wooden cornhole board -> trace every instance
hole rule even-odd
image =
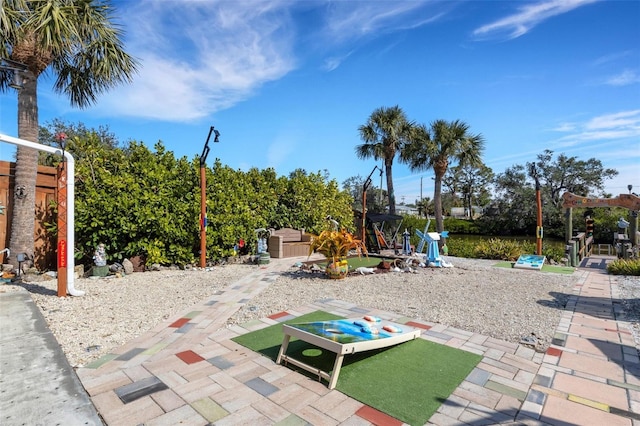
[[[391,346],[419,338],[421,331],[419,329],[383,320],[379,322],[369,322],[360,318],[313,322],[298,324],[283,324],[284,338],[277,358],[276,363],[289,363],[321,377],[328,381],[328,388],[333,389],[336,384],[343,361],[345,355]],[[291,337],[295,337],[303,341],[336,354],[336,358],[332,372],[325,372],[285,354]],[[355,323],[362,323],[378,329],[378,335],[363,331],[362,327]],[[383,326],[390,326],[400,330],[400,332],[389,332],[384,330]]]
[[[518,259],[513,265],[513,268],[524,269],[528,269],[541,270],[544,264],[546,257],[541,255],[526,254],[522,254]]]

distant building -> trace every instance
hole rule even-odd
[[[468,218],[469,216],[469,210],[463,207],[452,207],[451,210],[451,216],[455,218]],[[479,206],[472,206],[473,217],[475,218],[483,214],[483,208]]]
[[[403,215],[407,215],[418,216],[419,214],[418,209],[414,207],[410,207],[405,205],[397,205],[396,208],[396,214]]]

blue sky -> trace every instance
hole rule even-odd
[[[281,176],[301,167],[312,173],[325,170],[340,183],[355,174],[366,177],[377,163],[356,158],[355,146],[361,143],[357,129],[377,107],[399,105],[411,120],[426,124],[438,119],[466,121],[472,133],[481,133],[487,141],[483,161],[497,173],[512,165],[534,160],[545,148],[584,160],[595,157],[621,173],[605,185],[612,194],[626,193],[628,183],[639,193],[640,187],[640,2],[580,0],[509,1],[326,1],[304,0],[238,1],[141,0],[113,2],[126,33],[126,49],[142,63],[133,83],[101,96],[96,106],[83,110],[71,109],[68,100],[50,91],[51,81],[44,78],[39,83],[40,124],[56,118],[93,127],[108,125],[121,141],[139,140],[151,147],[159,140],[179,157],[200,154],[211,125],[220,131],[220,144],[211,144],[208,165],[216,158],[235,169],[274,167]],[[394,180],[397,200],[411,202],[420,197],[421,180],[423,196],[433,197],[432,172],[412,173],[397,160],[394,164]],[[1,94],[0,133],[17,136],[15,92]],[[0,142],[0,159],[12,159],[13,146]]]

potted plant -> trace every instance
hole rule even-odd
[[[355,237],[344,228],[338,231],[334,230],[325,230],[316,236],[312,236],[309,254],[310,255],[315,251],[325,256],[329,262],[325,270],[328,276],[333,279],[345,278],[349,271],[346,258],[351,250],[355,250],[360,256],[363,252],[366,256],[367,252],[364,242]]]

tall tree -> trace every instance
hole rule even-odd
[[[112,6],[108,0],[6,0],[0,9],[1,37],[0,56],[25,65],[27,71],[19,73],[23,80],[23,89],[18,91],[18,135],[21,139],[38,142],[38,118],[37,81],[46,69],[56,78],[53,90],[68,96],[72,106],[83,108],[95,103],[99,94],[119,84],[130,81],[136,70],[136,61],[123,50],[122,32],[114,22]],[[38,151],[20,146],[17,150],[16,161],[15,187],[23,189],[14,196],[10,249],[12,253],[33,254],[35,187],[38,159]],[[0,90],[8,90],[13,74],[7,71],[0,73]]]
[[[618,174],[617,170],[604,168],[600,160],[593,158],[586,160],[580,160],[576,157],[569,157],[564,154],[560,154],[553,160],[554,152],[548,149],[537,156],[537,161],[527,164],[527,170],[534,166],[538,173],[542,184],[546,189],[548,197],[556,205],[560,202],[562,194],[567,191],[579,195],[604,195],[604,180],[612,178]]]
[[[604,181],[617,175],[618,171],[602,167],[601,161],[595,158],[583,160],[561,154],[554,158],[553,150],[544,150],[535,160],[524,165],[514,165],[496,176],[494,183],[495,190],[492,213],[487,219],[491,222],[488,226],[494,226],[499,230],[517,233],[535,234],[536,222],[535,183],[531,173],[531,166],[535,166],[541,186],[541,195],[543,207],[543,221],[545,236],[564,237],[564,210],[561,206],[562,194],[566,191],[585,196],[604,196]]]
[[[491,168],[483,164],[477,165],[465,165],[458,165],[449,169],[445,175],[442,183],[449,188],[452,193],[460,193],[462,197],[463,205],[470,219],[473,219],[473,204],[481,206],[488,204],[490,198],[489,193],[489,186],[492,182],[494,178],[494,174]]]
[[[359,175],[350,177],[342,182],[342,189],[350,194],[354,200],[352,209],[362,211],[362,204],[363,187],[365,182],[365,178]],[[386,198],[386,191],[372,184],[367,188],[366,195],[366,208],[367,212],[384,213],[386,204],[384,201]]]
[[[410,138],[413,125],[407,118],[405,112],[397,105],[393,107],[382,107],[373,111],[366,124],[360,126],[359,129],[360,136],[364,143],[356,146],[356,155],[361,159],[373,158],[377,160],[383,159],[385,168],[387,188],[387,192],[389,197],[389,214],[395,214],[395,197],[394,193],[392,169],[394,159],[401,151]]]
[[[406,146],[402,152],[402,160],[406,161],[412,171],[420,171],[433,169],[435,175],[434,184],[434,204],[437,232],[442,232],[444,228],[442,202],[442,181],[451,161],[461,165],[480,165],[482,153],[484,149],[484,137],[480,134],[470,134],[469,125],[459,120],[449,122],[444,120],[433,121],[429,129],[423,125],[415,126],[411,140],[411,143]]]

